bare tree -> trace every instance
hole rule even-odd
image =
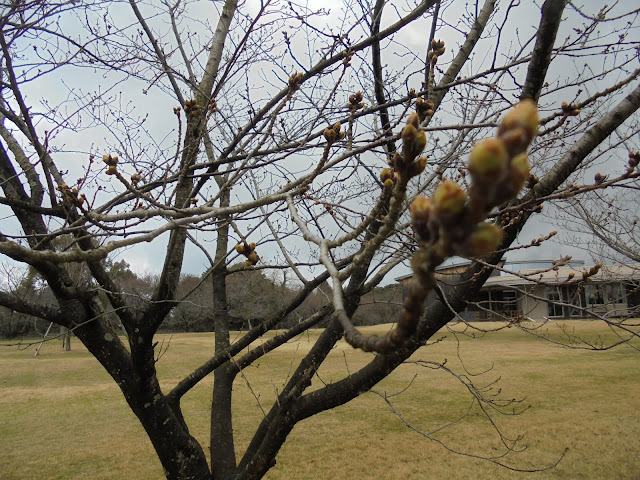
[[[148,435],[169,479],[259,479],[268,471],[291,430],[301,420],[343,404],[366,392],[422,347],[477,292],[527,220],[547,201],[611,186],[608,182],[581,187],[569,184],[583,166],[640,107],[637,61],[639,44],[631,36],[638,10],[606,7],[593,13],[562,0],[548,0],[540,7],[487,0],[483,2],[346,2],[337,19],[293,2],[264,1],[257,4],[180,2],[127,2],[14,2],[3,6],[1,18],[2,81],[0,93],[0,203],[15,216],[0,232],[0,252],[15,262],[33,267],[45,279],[57,302],[45,305],[0,291],[0,305],[70,328],[113,378]],[[200,251],[211,266],[202,281],[210,282],[215,341],[213,355],[167,392],[157,378],[154,333],[177,305],[190,299],[178,289],[187,256]],[[233,382],[242,370],[320,321],[328,322],[310,352],[301,359],[244,452],[237,452],[233,436]],[[286,305],[232,341],[230,333],[229,279],[242,270],[263,269],[288,270],[303,286]],[[361,298],[410,256],[414,276],[396,326],[385,338],[364,337],[350,322]],[[104,265],[108,256],[135,245],[163,245],[163,265],[152,294],[133,299]],[[308,391],[316,371],[342,336],[354,346],[377,353],[368,364],[342,380]],[[181,398],[211,373],[214,379],[211,407],[210,460],[184,423]],[[424,298],[434,283],[434,268],[453,255],[485,258],[464,272],[460,284],[423,311]],[[327,293],[324,305],[279,334],[260,340],[314,292]],[[104,294],[127,333],[124,341],[110,328],[99,294]],[[68,273],[68,264],[85,265],[93,281],[81,285]],[[638,176],[635,164],[610,181],[616,184]],[[53,247],[56,237],[74,236],[62,250]],[[519,26],[514,17],[534,18],[536,22]]]

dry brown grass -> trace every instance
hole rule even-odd
[[[513,328],[473,339],[459,336],[459,344],[450,331],[442,342],[423,348],[415,358],[443,362],[457,373],[463,373],[461,359],[471,373],[494,369],[474,380],[481,385],[499,377],[503,398],[527,397],[524,403],[533,407],[519,416],[495,416],[497,422],[507,436],[525,435],[526,452],[506,458],[505,463],[527,469],[552,464],[567,446],[570,451],[555,470],[532,474],[515,473],[487,462],[456,455],[407,428],[380,397],[369,392],[349,404],[307,420],[296,427],[278,457],[276,467],[267,475],[271,479],[468,479],[484,478],[507,479],[640,479],[640,353],[628,346],[602,352],[566,349],[538,340]],[[149,442],[113,381],[76,341],[71,352],[63,353],[58,342],[45,345],[39,358],[33,358],[33,349],[0,348],[0,479],[162,479],[162,470]],[[375,389],[379,392],[395,393],[412,384],[406,392],[391,399],[404,416],[417,427],[428,431],[460,416],[471,402],[468,392],[451,375],[411,364],[402,366]],[[263,416],[258,401],[267,410],[298,360],[308,350],[319,333],[313,330],[249,368],[235,381],[235,432],[240,453]],[[171,337],[171,346],[157,366],[164,386],[169,389],[180,377],[206,359],[212,344],[212,334],[182,334]],[[457,449],[493,456],[502,450],[495,434],[476,408],[471,416],[436,436]],[[192,432],[207,449],[211,380],[194,388],[182,401]],[[336,380],[365,364],[371,356],[339,343],[315,379],[314,387]],[[594,339],[609,333],[597,322],[566,322],[579,333]],[[549,334],[560,335],[558,325],[549,324]],[[378,326],[369,330],[383,332],[388,326]],[[259,397],[256,401],[246,382]]]

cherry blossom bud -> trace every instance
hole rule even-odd
[[[457,214],[463,211],[466,201],[466,195],[464,191],[457,183],[448,180],[444,180],[438,187],[433,197],[434,208],[437,213],[448,214]]]
[[[497,225],[484,222],[484,223],[479,224],[475,231],[470,235],[466,241],[466,246],[468,250],[468,254],[475,257],[482,257],[495,250],[499,246],[503,236],[503,232]]]
[[[423,224],[427,222],[429,218],[432,202],[428,199],[423,196],[417,196],[413,201],[411,205],[410,210],[412,218],[414,224],[423,223]]]
[[[510,185],[516,193],[519,192],[529,178],[530,172],[530,166],[527,154],[523,153],[513,158],[510,165],[509,179]]]
[[[420,175],[424,170],[426,166],[428,161],[426,157],[419,157],[413,162],[412,163],[409,169],[409,176],[412,177]]]
[[[402,139],[405,144],[412,144],[415,140],[418,133],[418,131],[416,127],[411,123],[407,123],[402,132]]]
[[[521,153],[532,142],[537,133],[539,125],[539,118],[536,103],[530,99],[525,99],[519,103],[504,116],[498,130],[498,136],[502,137],[507,145],[507,149],[512,153],[515,149],[515,138],[521,137],[519,148],[515,153]],[[516,137],[513,132],[518,132]],[[511,142],[506,142],[508,137]]]
[[[508,160],[508,155],[504,143],[498,138],[488,138],[477,143],[472,149],[469,157],[468,168],[469,172],[477,179],[489,179],[494,180],[502,175]]]

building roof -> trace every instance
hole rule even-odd
[[[553,260],[532,260],[528,261],[505,262],[505,270],[511,270],[508,265],[523,265],[530,264],[541,265],[546,264],[547,268],[537,268],[521,269],[515,274],[500,271],[487,279],[483,287],[498,286],[516,286],[529,285],[539,281],[549,284],[562,284],[568,281],[581,279],[584,272],[588,272],[595,265],[584,265],[584,261],[571,261],[569,265],[554,267],[556,269],[549,269],[553,265]],[[618,264],[616,265],[603,265],[598,272],[589,277],[593,282],[640,281],[640,264]],[[449,270],[453,268],[471,264],[471,262],[454,264],[437,267],[436,272],[443,270]],[[412,278],[412,273],[394,279],[399,282]]]
[[[594,265],[586,265],[584,266],[567,266],[559,267],[555,270],[543,271],[546,269],[530,269],[520,270],[517,275],[503,273],[502,271],[500,275],[488,278],[484,285],[485,287],[496,286],[511,286],[532,284],[538,281],[550,284],[561,284],[573,280],[579,280],[582,276],[584,272],[588,272]],[[593,282],[615,282],[636,280],[640,280],[640,264],[621,264],[619,265],[603,265],[598,272],[588,278]]]

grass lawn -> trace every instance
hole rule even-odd
[[[455,454],[407,427],[379,394],[367,393],[347,405],[302,422],[292,431],[267,479],[593,479],[640,479],[640,351],[629,346],[598,352],[565,348],[535,338],[514,327],[485,335],[456,335],[444,329],[438,337],[444,340],[422,348],[412,359],[444,363],[448,369],[481,387],[499,379],[485,395],[500,393],[500,399],[524,399],[516,408],[531,406],[521,415],[492,415],[505,438],[524,437],[519,444],[527,450],[500,459],[509,466],[530,469],[552,465],[568,447],[566,455],[556,468],[538,473],[517,473],[482,460]],[[63,352],[59,341],[45,343],[38,357],[33,358],[34,348],[0,347],[0,479],[161,479],[163,472],[150,443],[112,380],[74,337],[71,352]],[[400,368],[374,389],[387,397],[405,420],[418,429],[428,433],[459,418],[469,409],[472,399],[467,388],[450,373],[411,362]],[[251,435],[302,355],[307,352],[320,332],[311,331],[246,369],[236,380],[234,422],[238,455],[242,455]],[[157,364],[161,381],[166,391],[206,358],[212,349],[213,334],[158,335],[170,347]],[[464,419],[433,435],[451,448],[476,455],[495,456],[505,453],[499,437],[476,404]],[[208,451],[207,439],[212,379],[205,380],[183,399],[184,414],[193,434]],[[361,367],[373,357],[340,342],[314,380],[313,388],[339,379]],[[563,324],[594,341],[614,338],[598,321],[568,321]],[[553,338],[561,336],[560,324],[550,323],[545,327]],[[389,326],[377,326],[365,330],[383,332]]]

